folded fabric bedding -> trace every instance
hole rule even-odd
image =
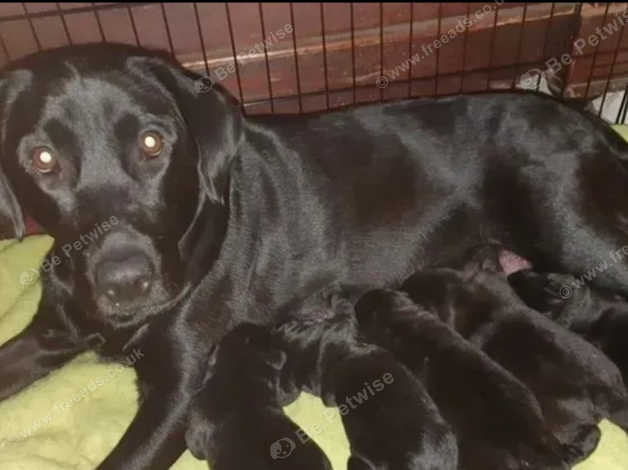
[[[15,396],[0,402],[0,470],[87,470],[95,468],[119,440],[137,410],[137,392],[135,386],[135,373],[131,367],[100,362],[94,353],[85,353]],[[17,334],[29,323],[37,307],[41,294],[41,286],[38,280],[38,269],[53,240],[46,236],[30,236],[21,243],[13,241],[0,241],[0,345]],[[345,470],[349,453],[349,448],[337,409],[325,408],[320,399],[303,393],[296,402],[285,408],[287,412],[325,451],[336,470]],[[628,466],[628,435],[607,421],[601,423],[602,439],[595,453],[574,469],[580,470],[625,470]],[[172,468],[179,470],[207,469],[207,464],[195,458],[187,451]],[[628,126],[617,126],[618,132],[628,139]],[[299,445],[299,436],[287,436],[295,445]]]

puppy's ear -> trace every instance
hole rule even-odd
[[[199,159],[198,164],[199,175],[203,189],[210,201],[224,205],[228,188],[228,170],[240,142],[243,117],[237,102],[224,88],[208,79],[185,69],[167,58],[147,56],[128,57],[126,64],[130,72],[141,75],[142,79],[149,79],[160,89],[173,98],[196,144]]]
[[[15,90],[11,90],[10,82],[18,77],[12,78],[14,74],[18,74],[20,72],[14,72],[8,76],[0,77],[0,189],[0,239],[13,238],[23,239],[25,231],[25,226],[23,213],[13,190],[3,169],[6,166],[5,157],[6,124],[11,105],[17,93]]]

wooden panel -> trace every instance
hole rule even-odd
[[[65,17],[66,22],[73,44],[79,44],[102,41],[103,37],[100,32],[96,19],[95,13],[91,12],[85,12],[83,13],[76,13],[66,14]]]
[[[38,51],[37,43],[27,20],[14,20],[3,22],[1,26],[0,34],[5,45],[8,51],[9,59],[14,60],[34,52]]]
[[[0,3],[0,17],[8,16],[19,15],[24,13],[24,9],[21,3],[13,2],[8,2],[6,3]]]
[[[625,87],[625,78],[628,67],[628,33],[624,25],[628,22],[628,14],[625,20],[621,13],[626,11],[628,4],[622,3],[609,5],[608,12],[605,6],[583,5],[579,30],[575,41],[574,62],[570,69],[569,80],[569,89],[574,96],[596,96],[602,93],[606,87],[607,82],[611,77],[611,68],[615,83],[609,83],[609,90]]]
[[[102,3],[95,4],[106,40],[169,50],[168,27],[176,57],[188,68],[204,74],[209,69],[213,77],[239,98],[240,90],[250,112],[287,112],[315,110],[350,104],[355,97],[358,102],[416,95],[445,94],[511,86],[517,75],[542,65],[548,59],[573,52],[573,64],[566,68],[570,94],[599,94],[611,78],[610,90],[622,86],[628,70],[628,34],[624,34],[618,19],[627,7],[627,3],[607,4],[545,3],[412,3],[346,3],[293,3],[294,25],[288,3],[262,3],[263,25],[258,3],[229,3],[228,8],[232,27],[229,31],[225,3],[197,3],[198,22],[193,3],[165,3],[134,4]],[[28,3],[27,13],[19,2],[0,4],[0,64],[38,50],[38,41],[44,49],[67,44],[68,40],[59,10],[63,14],[72,43],[102,41],[102,37],[92,3]],[[600,33],[609,32],[595,44],[585,40]],[[574,51],[573,41],[583,40],[582,47]]]
[[[36,13],[48,11],[56,11],[56,4],[53,2],[25,2],[26,10],[30,13]]]
[[[119,8],[117,9],[113,9],[100,11],[99,15],[105,37],[108,42],[117,42],[135,45],[136,41],[134,36],[132,27],[128,10],[125,8]]]
[[[144,47],[152,48],[156,49],[169,50],[169,46],[165,23],[160,5],[147,5],[143,6],[138,6],[131,8],[132,15],[135,22],[138,33],[139,43]]]
[[[32,20],[35,32],[43,49],[59,47],[70,44],[69,43],[60,17],[45,17],[43,18],[36,18]]]

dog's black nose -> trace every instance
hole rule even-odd
[[[153,276],[153,270],[149,260],[144,254],[135,254],[127,258],[120,260],[104,260],[99,263],[96,270],[96,281],[98,290],[116,304],[127,303],[131,302],[148,293],[152,284]]]

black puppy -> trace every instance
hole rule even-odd
[[[320,448],[310,439],[296,440],[295,435],[304,436],[305,432],[284,414],[282,407],[288,400],[281,395],[280,372],[286,361],[286,353],[270,345],[270,335],[268,329],[250,324],[242,324],[224,338],[212,355],[203,388],[194,400],[190,412],[186,441],[189,449],[198,458],[207,460],[213,470],[286,470],[290,469],[321,470],[331,469],[330,463]]]
[[[595,348],[578,336],[556,324],[541,314],[527,307],[510,287],[503,274],[479,270],[474,273],[443,268],[418,272],[405,281],[402,287],[416,303],[436,314],[446,323],[512,373],[533,391],[541,405],[546,422],[553,433],[569,450],[571,454],[567,461],[573,463],[586,457],[594,450],[601,435],[596,423],[625,408],[627,394],[621,376],[615,365]]]
[[[581,335],[604,352],[620,369],[625,385],[628,381],[628,302],[620,296],[608,291],[591,286],[569,274],[549,273],[541,273],[530,270],[523,270],[509,275],[508,280],[517,293],[528,306],[548,315],[557,323]]]
[[[368,339],[393,352],[420,377],[446,420],[452,427],[457,439],[460,451],[460,470],[509,469],[567,469],[561,457],[563,449],[545,424],[540,407],[532,392],[517,379],[434,315],[417,307],[404,292],[390,290],[374,290],[362,297],[355,306],[361,330]]]
[[[306,390],[321,396],[326,406],[338,406],[351,448],[351,455],[348,465],[348,470],[455,470],[458,463],[458,449],[454,436],[421,383],[390,353],[376,346],[365,343],[359,337],[352,305],[336,298],[331,309],[321,309],[308,320],[304,320],[303,316],[285,323],[275,329],[275,340],[289,355],[283,375],[283,386],[288,393],[293,390]]]

